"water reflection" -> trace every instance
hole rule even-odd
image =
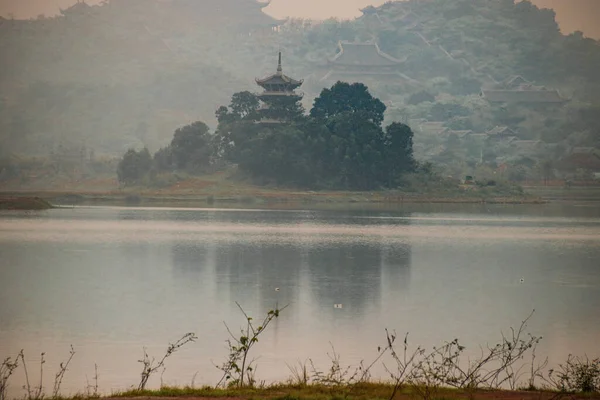
[[[276,305],[303,303],[333,312],[335,304],[342,304],[353,316],[361,315],[369,308],[381,303],[382,284],[397,293],[408,289],[410,278],[411,246],[409,241],[383,236],[365,235],[348,227],[348,233],[339,235],[323,235],[322,240],[315,240],[314,235],[298,234],[273,234],[267,241],[262,237],[250,237],[233,234],[225,237],[204,237],[202,241],[172,242],[170,248],[174,278],[182,280],[185,286],[195,285],[214,286],[215,293],[221,302],[253,304],[264,310]],[[364,224],[366,220],[358,220],[351,216],[342,220],[350,227],[357,223]],[[402,221],[402,225],[408,225],[409,221]]]

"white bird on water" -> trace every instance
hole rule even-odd
[[[281,288],[277,287],[275,289],[276,292],[280,291],[280,289]]]

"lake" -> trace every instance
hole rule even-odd
[[[14,356],[24,348],[32,380],[37,381],[40,353],[45,352],[45,386],[50,392],[59,362],[67,359],[70,345],[77,351],[63,383],[63,394],[82,392],[93,377],[96,363],[100,390],[105,393],[137,386],[144,347],[151,356],[161,357],[168,344],[190,331],[200,338],[171,356],[161,377],[164,385],[215,384],[221,376],[214,364],[222,364],[227,354],[227,325],[236,333],[245,321],[235,302],[257,320],[277,305],[287,307],[264,334],[256,348],[257,378],[269,382],[285,380],[292,374],[287,366],[311,360],[317,369],[328,369],[332,346],[345,366],[375,359],[378,346],[385,345],[385,328],[409,335],[409,343],[429,347],[457,338],[476,354],[479,345],[493,344],[535,310],[527,331],[543,337],[537,351],[540,358],[548,357],[552,365],[565,360],[568,354],[600,356],[600,214],[597,203],[532,206],[449,205],[393,207],[367,210],[262,210],[106,207],[76,207],[37,212],[0,212],[0,357]],[[23,375],[21,371],[12,379],[11,394],[22,396]],[[149,382],[153,388],[161,384],[160,372]],[[386,378],[382,368],[374,369],[375,378]]]

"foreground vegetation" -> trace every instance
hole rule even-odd
[[[286,307],[272,309],[261,319],[255,320],[238,304],[245,321],[240,329],[232,329],[226,324],[228,353],[221,364],[214,364],[223,376],[215,385],[196,389],[192,380],[191,386],[180,388],[162,386],[157,390],[148,390],[147,386],[152,378],[166,368],[167,360],[184,347],[190,345],[198,339],[194,333],[188,333],[168,346],[162,357],[157,358],[148,354],[145,348],[141,363],[140,382],[133,389],[110,397],[215,397],[324,400],[331,399],[396,399],[413,398],[427,400],[457,398],[555,399],[581,392],[588,398],[600,397],[600,358],[593,359],[570,356],[555,369],[547,369],[548,359],[538,359],[535,351],[542,338],[527,332],[527,324],[533,313],[516,328],[511,328],[508,335],[502,334],[497,343],[481,346],[476,357],[467,353],[467,349],[457,338],[430,349],[409,345],[409,335],[398,336],[396,332],[385,329],[384,340],[370,361],[363,360],[357,365],[344,365],[334,347],[329,354],[330,364],[325,370],[315,365],[311,359],[288,366],[291,376],[286,383],[268,385],[256,377],[256,359],[253,349],[273,320],[277,319]],[[25,399],[40,400],[46,397],[43,377],[45,353],[41,353],[39,382],[36,386],[27,369],[27,359],[22,349],[16,358],[6,357],[0,366],[0,400],[6,400],[10,377],[21,366],[25,374]],[[62,382],[76,351],[71,347],[67,360],[61,363],[55,377],[51,398],[59,399]],[[87,392],[74,398],[100,397],[97,364],[93,380],[87,384]],[[382,381],[373,380],[372,369],[378,365],[383,366],[388,377]],[[525,390],[530,394],[509,392],[502,389]]]

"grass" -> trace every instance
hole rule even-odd
[[[165,387],[155,390],[146,390],[142,391],[134,390],[113,394],[108,398],[221,398],[251,400],[261,399],[276,400],[389,400],[393,389],[393,384],[374,382],[349,385],[330,386],[311,384],[307,385],[295,384],[278,384],[256,388],[216,389],[212,387],[195,388],[189,387]],[[536,390],[532,391],[482,390],[471,392],[449,388],[437,388],[431,400],[443,400],[476,399],[486,400],[490,399],[501,400],[546,400],[562,398],[562,394],[557,392]],[[394,400],[414,400],[422,397],[418,388],[411,386],[405,386],[395,395]],[[600,395],[596,394],[586,394],[568,395],[569,399],[599,399]]]
[[[131,204],[131,200],[135,199],[135,204],[146,205],[157,205],[157,203],[187,203],[191,206],[212,204],[220,206],[228,204],[246,206],[292,204],[306,206],[333,204],[394,204],[417,203],[470,203],[533,204],[542,202],[540,198],[520,193],[512,186],[499,184],[493,187],[462,186],[455,183],[429,180],[421,176],[412,176],[406,187],[398,190],[355,191],[335,190],[309,190],[269,186],[259,186],[239,177],[234,170],[227,170],[201,176],[177,175],[177,179],[164,186],[146,186],[119,188],[115,180],[103,180],[101,185],[97,179],[66,181],[61,183],[33,182],[26,185],[21,184],[5,187],[4,191],[22,195],[35,195],[48,199],[55,200],[56,204]]]

